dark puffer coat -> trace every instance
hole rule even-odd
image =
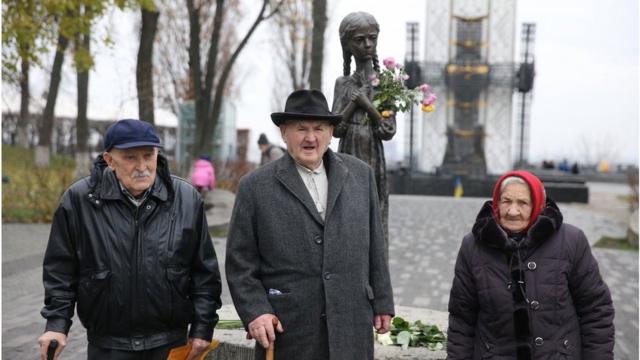
[[[521,241],[510,238],[493,217],[491,201],[486,202],[477,218],[471,234],[465,235],[458,255],[449,305],[448,359],[547,359],[600,360],[613,359],[614,333],[613,319],[614,311],[608,287],[603,281],[585,235],[576,227],[562,223],[562,215],[553,200],[547,200],[546,207]]]
[[[78,180],[64,193],[54,217],[43,266],[45,305],[40,314],[47,319],[46,330],[68,333],[76,302],[80,320],[87,329],[88,341],[97,347],[126,350],[144,350],[187,339],[187,326],[191,324],[189,336],[210,341],[217,319],[216,311],[220,306],[221,280],[214,250],[209,234],[202,200],[195,189],[187,182],[169,174],[166,159],[159,155],[156,179],[146,200],[137,209],[122,193],[114,172],[107,168],[101,157],[96,161],[91,176]]]

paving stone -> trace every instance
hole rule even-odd
[[[390,266],[396,305],[420,307],[446,312],[456,256],[463,236],[470,230],[476,215],[485,199],[471,198],[456,199],[443,197],[392,195],[390,199],[390,219],[389,248]],[[37,358],[37,338],[43,331],[44,321],[39,314],[43,299],[41,259],[49,233],[50,224],[2,224],[3,273],[2,278],[2,357],[6,359]],[[592,250],[599,263],[601,272],[611,291],[616,311],[616,337],[615,358],[621,360],[638,360],[638,257],[638,253],[596,248]],[[559,204],[566,221],[581,228],[592,244],[603,235],[622,236],[626,232],[625,223],[592,205],[576,204]],[[70,340],[61,360],[73,360],[86,359],[86,343],[84,330],[76,318],[70,334]],[[224,278],[224,263],[225,239],[217,238],[213,240]],[[223,278],[223,304],[231,304],[228,288]],[[604,198],[599,194],[598,202]]]

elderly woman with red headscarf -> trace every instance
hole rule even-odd
[[[600,360],[613,359],[614,335],[613,317],[614,311],[609,289],[603,281],[587,240],[583,232],[574,226],[564,223],[560,210],[552,200],[547,198],[541,181],[532,173],[524,171],[512,171],[501,177],[495,185],[492,201],[486,202],[477,217],[471,233],[464,237],[455,266],[455,275],[449,301],[448,359],[512,359],[516,360],[549,359]]]

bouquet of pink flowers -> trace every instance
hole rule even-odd
[[[435,110],[435,102],[437,97],[429,85],[425,83],[414,89],[408,89],[404,82],[409,79],[409,75],[405,71],[403,65],[395,62],[394,58],[388,57],[383,60],[384,68],[377,74],[371,78],[371,84],[376,90],[373,101],[373,104],[380,113],[386,118],[392,116],[398,112],[405,112],[411,108],[414,104],[421,104],[422,111],[427,112],[431,112]]]

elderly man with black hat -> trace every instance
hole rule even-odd
[[[221,280],[215,253],[209,234],[202,198],[188,182],[170,175],[166,158],[159,154],[160,142],[152,125],[143,121],[127,119],[113,123],[104,136],[104,153],[96,159],[91,175],[77,181],[66,190],[55,213],[43,266],[45,305],[40,314],[46,319],[46,332],[39,338],[41,359],[45,360],[51,340],[56,340],[59,346],[55,354],[56,359],[65,346],[76,303],[80,320],[87,330],[88,344],[87,359],[166,359],[171,348],[189,343],[192,347],[187,359],[194,359],[209,346],[217,319],[216,311],[220,306]]]
[[[388,331],[394,308],[385,242],[382,229],[373,169],[353,156],[333,152],[329,147],[334,127],[342,118],[330,112],[323,94],[316,90],[297,90],[288,97],[284,112],[270,114],[288,148],[285,156],[248,174],[240,181],[227,242],[226,273],[231,294],[236,308],[251,337],[257,340],[256,359],[264,358],[265,349],[275,342],[275,358],[280,359],[373,359],[373,327],[380,333]]]

